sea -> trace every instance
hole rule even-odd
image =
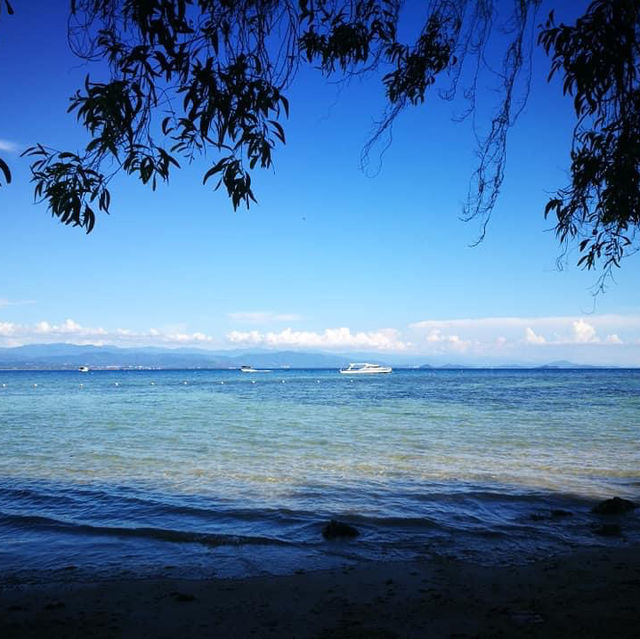
[[[593,505],[615,496],[640,502],[640,369],[397,370],[387,375],[347,377],[334,370],[281,370],[248,374],[235,370],[38,371],[0,371],[0,580],[13,584],[91,579],[178,577],[198,578],[285,574],[375,562],[453,557],[491,564],[523,563],[584,548],[638,545],[640,541],[640,509],[617,518],[592,513]],[[360,533],[355,538],[325,539],[321,531],[332,518],[351,525]]]

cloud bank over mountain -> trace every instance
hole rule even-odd
[[[134,329],[119,327],[86,326],[71,318],[58,322],[43,320],[30,324],[0,321],[0,346],[11,347],[29,344],[66,343],[85,345],[132,347],[197,347],[212,350],[240,348],[335,352],[365,351],[387,355],[445,358],[472,364],[519,361],[537,363],[558,359],[603,365],[640,365],[640,315],[594,315],[574,317],[497,317],[439,320],[422,320],[403,327],[386,327],[369,330],[359,330],[344,326],[310,330],[288,326],[278,329],[263,328],[264,324],[303,322],[302,317],[292,314],[263,312],[229,313],[230,322],[240,324],[252,323],[255,327],[248,330],[238,327],[221,334],[209,333],[203,330],[189,330],[186,324],[165,328]]]

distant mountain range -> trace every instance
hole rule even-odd
[[[194,368],[237,368],[243,365],[278,368],[286,367],[297,368],[334,368],[342,366],[350,360],[349,356],[331,355],[319,353],[283,352],[261,352],[231,351],[217,352],[200,349],[167,349],[155,347],[137,348],[122,348],[111,346],[84,346],[68,344],[42,344],[0,349],[0,369],[74,369],[80,366],[87,366],[94,369],[113,368],[177,369]]]
[[[381,359],[379,354],[365,353],[336,354],[290,351],[231,350],[223,351],[211,351],[194,348],[183,348],[173,349],[157,347],[123,348],[111,346],[76,345],[63,343],[31,345],[9,348],[0,348],[0,369],[51,370],[75,369],[82,365],[95,369],[130,369],[134,368],[153,369],[237,368],[243,365],[271,368],[339,368],[353,361],[367,361],[400,367],[425,369],[434,368],[470,368],[474,366],[458,364],[432,364],[391,357]],[[518,364],[491,366],[497,368],[591,368],[591,366],[575,364],[567,361],[559,361],[540,366]]]

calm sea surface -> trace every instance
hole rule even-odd
[[[640,370],[481,370],[395,371],[390,375],[350,379],[334,371],[288,370],[249,375],[238,371],[0,372],[0,575],[6,581],[133,575],[223,576],[290,572],[372,560],[451,555],[493,562],[520,561],[581,546],[637,544],[640,540],[639,511],[619,519],[623,535],[612,539],[595,533],[606,519],[589,512],[595,502],[615,495],[640,501]],[[356,540],[326,542],[320,532],[331,517],[353,524],[362,532]]]

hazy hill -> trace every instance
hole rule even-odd
[[[171,348],[153,347],[123,348],[112,346],[78,345],[63,343],[57,343],[0,348],[0,369],[74,369],[84,365],[93,368],[157,368],[166,369],[215,368],[237,368],[244,364],[265,368],[339,368],[351,362],[369,361],[373,363],[388,364],[396,368],[431,369],[458,369],[483,367],[481,363],[449,363],[435,360],[428,363],[416,356],[389,355],[385,356],[373,353],[334,354],[314,352],[284,351],[272,351],[256,349],[241,349],[216,351],[194,348]],[[495,368],[591,368],[591,366],[564,361],[556,361],[543,365],[522,363],[484,363],[484,366]]]
[[[165,349],[156,347],[142,348],[121,348],[110,346],[101,347],[66,344],[45,344],[24,346],[9,348],[0,348],[0,368],[11,369],[73,369],[83,365],[92,368],[227,368],[248,365],[277,368],[283,367],[300,368],[337,368],[351,361],[350,356],[332,355],[317,353],[305,353],[289,351],[281,352],[266,352],[231,351],[217,352],[200,349]]]

